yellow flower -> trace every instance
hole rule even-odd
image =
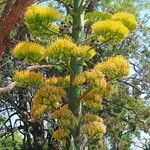
[[[46,80],[46,86],[47,84],[51,86],[52,85],[57,85],[58,81],[58,78],[54,76],[52,77],[50,77],[50,78]]]
[[[52,111],[59,107],[63,97],[64,98],[66,97],[66,93],[64,89],[60,87],[52,86],[46,86],[42,88],[37,91],[33,99],[32,104],[32,114],[33,118],[35,118],[42,117],[43,113]]]
[[[107,20],[103,21],[99,21],[93,24],[92,29],[92,31],[99,37],[97,38],[103,42],[116,43],[122,42],[127,36],[128,36],[129,32],[128,28],[124,26],[121,22],[117,21]]]
[[[102,103],[102,96],[100,92],[100,94],[94,91],[93,91],[89,92],[89,93],[85,95],[83,93],[83,98],[82,95],[80,101],[84,103],[83,104],[87,107],[91,109],[97,109],[98,110],[103,108],[101,107],[103,107],[101,103]]]
[[[94,49],[89,46],[85,45],[81,47],[78,46],[70,40],[68,39],[59,39],[57,40],[49,46],[48,46],[47,50],[48,56],[49,59],[54,58],[59,58],[64,57],[66,60],[66,57],[74,56],[75,57],[81,58],[87,60],[91,59],[96,53]]]
[[[97,64],[95,67],[97,69],[101,71],[108,77],[112,79],[120,79],[125,77],[129,75],[130,70],[130,66],[128,61],[122,56],[118,55],[119,56],[113,57],[109,59],[105,62]]]
[[[81,127],[81,131],[90,139],[98,139],[102,138],[102,137],[106,132],[106,126],[101,122],[94,121],[94,122],[87,123],[85,124]]]
[[[89,84],[93,87],[97,86],[102,87],[104,87],[105,89],[106,85],[106,81],[105,81],[103,73],[101,71],[94,69],[93,69],[89,71],[86,71],[75,77],[74,81],[73,82],[74,85],[81,85],[85,83],[85,84]]]
[[[113,93],[113,86],[111,84],[107,83],[106,90],[105,88],[102,94],[103,98],[111,98],[111,97]]]
[[[87,45],[85,45],[81,47],[81,49],[82,53],[80,57],[82,58],[83,57],[87,60],[93,59],[92,58],[96,55],[96,51],[94,49]]]
[[[103,70],[100,67],[101,64],[97,64],[99,65],[96,65],[95,69],[94,69],[87,71],[83,72],[74,78],[73,83],[73,85],[77,86],[82,85],[88,85],[88,90],[90,89],[90,92],[84,96],[81,100],[87,106],[91,108],[100,109],[102,108],[102,106],[99,100],[101,100],[102,97],[105,98],[111,97],[112,93],[113,90],[111,85],[107,83],[103,73],[106,73],[104,72],[102,73]],[[88,91],[86,90],[84,90],[84,92],[82,91],[81,97]],[[114,70],[113,71],[114,73]]]
[[[64,140],[69,137],[70,133],[71,132],[67,129],[63,129],[61,128],[57,130],[52,134],[52,137],[60,141]]]
[[[14,81],[16,82],[17,86],[21,87],[25,87],[32,86],[37,87],[41,86],[44,82],[44,77],[39,73],[37,73],[29,71],[16,71],[14,77]]]
[[[84,60],[89,60],[95,56],[96,52],[94,49],[87,45],[83,45],[85,46],[77,47],[76,48],[72,50],[71,54],[73,55],[71,56],[82,58]]]
[[[57,33],[59,33],[59,27],[56,25],[54,25],[51,23],[48,24],[48,29],[50,29],[53,33],[53,31]]]
[[[74,80],[73,81],[73,85],[77,85],[76,86],[84,84],[86,81],[86,77],[85,79],[84,73],[79,74],[81,75],[76,76]]]
[[[51,35],[55,34],[59,31],[58,27],[53,23],[56,21],[60,18],[60,16],[59,12],[55,9],[51,7],[45,7],[38,5],[33,5],[29,7],[28,6],[26,13],[25,11],[24,19],[27,26],[32,32],[34,34],[39,37],[42,37],[46,35]]]
[[[46,111],[47,110],[47,106],[45,105],[41,105],[38,103],[35,104],[34,102],[32,105],[31,113],[32,119],[36,119],[34,120],[42,118],[43,115]]]
[[[20,42],[22,43],[18,43],[13,50],[13,52],[12,52],[15,57],[20,60],[24,60],[28,63],[36,63],[41,61],[44,57],[45,51],[44,47],[41,46],[41,45],[31,42]]]
[[[96,122],[100,122],[103,123],[103,119],[96,115],[92,114],[89,114],[89,113],[85,115],[84,118],[84,123]]]
[[[77,45],[70,40],[66,39],[59,39],[57,40],[49,46],[48,45],[47,51],[48,57],[49,59],[54,58],[58,58],[64,56],[69,56],[71,55],[73,50],[76,49],[78,49]]]
[[[58,121],[61,127],[64,128],[69,128],[73,127],[76,123],[76,119],[72,112],[68,107],[68,105],[66,105],[62,107],[58,110],[54,111],[54,113],[52,113],[52,117],[55,119],[58,119]]]
[[[68,87],[70,83],[70,76],[61,77],[57,77],[53,76],[54,77],[50,77],[47,81],[46,79],[46,84],[51,85],[59,86],[64,87]]]
[[[51,22],[57,21],[60,17],[60,16],[59,12],[55,9],[51,7],[45,7],[38,5],[33,5],[29,7],[28,7],[26,12],[25,13],[24,20],[25,18],[26,23],[33,21],[35,21],[39,19],[41,20],[46,19],[46,20],[48,23]]]
[[[118,13],[113,15],[111,19],[115,21],[121,21],[130,31],[134,31],[132,30],[136,29],[137,25],[138,26],[135,16],[129,13],[125,12],[120,12]]]

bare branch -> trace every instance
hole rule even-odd
[[[16,83],[17,82],[12,82],[12,83],[5,87],[0,88],[0,94],[5,93],[10,91],[15,87]]]
[[[48,69],[50,69],[54,66],[50,65],[33,65],[35,66],[31,66],[27,67],[27,70],[32,71],[38,70],[41,69],[45,69],[43,70]]]

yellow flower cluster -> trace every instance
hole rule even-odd
[[[120,12],[118,13],[113,15],[111,19],[115,21],[121,21],[130,31],[134,31],[132,30],[136,29],[137,25],[138,26],[135,16],[129,13],[125,12]]]
[[[60,125],[61,128],[69,128],[73,127],[76,123],[76,119],[72,112],[68,107],[68,105],[66,105],[62,107],[58,110],[56,110],[53,114],[52,112],[52,116],[54,119],[58,119],[58,121]]]
[[[85,84],[89,84],[93,87],[106,88],[106,81],[105,81],[103,73],[101,71],[94,69],[93,69],[89,71],[86,71],[75,77],[74,82],[73,80],[73,84],[77,86],[77,85],[81,85],[85,83]]]
[[[88,86],[88,89],[81,92],[80,101],[87,107],[91,109],[101,109],[103,108],[102,103],[102,98],[110,98],[112,95],[113,89],[111,84],[107,83],[104,77],[104,75],[101,71],[101,70],[96,68],[89,71],[86,71],[82,73],[75,77],[73,81],[73,85],[79,86],[84,84]]]
[[[103,123],[103,122],[98,121],[94,121],[94,122],[87,123],[85,124],[81,127],[81,131],[90,139],[98,139],[102,138],[102,137],[106,132],[106,127]]]
[[[60,16],[59,12],[55,9],[51,7],[45,7],[38,5],[33,5],[29,7],[28,7],[26,12],[25,13],[24,20],[25,18],[26,23],[33,21],[33,22],[39,19],[42,21],[45,19],[46,19],[47,23],[57,21],[60,17]]]
[[[59,141],[67,140],[65,139],[68,138],[70,134],[70,130],[61,128],[59,128],[59,129],[55,131],[52,135],[52,137],[58,140]]]
[[[24,60],[28,63],[30,64],[31,63],[36,63],[41,61],[44,57],[45,51],[44,47],[38,44],[31,42],[21,42],[17,44],[13,50],[13,52],[12,52],[15,57],[20,60]]]
[[[50,77],[50,78],[46,80],[46,86],[47,84],[51,86],[52,85],[64,87],[68,87],[70,83],[70,76],[61,77],[57,77],[53,76],[54,77]]]
[[[86,45],[82,47],[77,46],[77,45],[70,40],[66,39],[59,39],[55,41],[52,45],[47,48],[48,57],[49,59],[54,58],[60,58],[64,56],[64,57],[68,57],[72,56],[81,58],[87,60],[91,59],[96,53],[94,49],[93,49],[89,46]]]
[[[41,86],[44,82],[44,76],[43,78],[42,74],[29,71],[16,71],[14,75],[14,81],[15,81],[17,86],[21,87],[25,87],[32,86],[37,87]]]
[[[92,92],[90,92],[81,98],[80,101],[84,103],[83,104],[87,107],[91,109],[95,109],[99,110],[103,108],[102,103],[102,96],[100,92],[90,91]]]
[[[51,29],[52,33],[53,31],[57,33],[59,33],[59,27],[58,26],[51,23],[49,23],[48,26],[49,32]]]
[[[53,43],[47,48],[48,57],[51,59],[52,58],[58,58],[62,56],[62,55],[66,56],[70,55],[69,56],[71,55],[71,51],[75,50],[73,49],[78,49],[77,45],[72,42],[71,40],[65,39],[59,39],[57,40]]]
[[[26,13],[25,11],[24,19],[27,26],[32,32],[34,34],[39,37],[41,37],[49,35],[49,36],[55,34],[60,30],[54,22],[58,20],[60,17],[60,13],[55,9],[51,7],[45,7],[38,5],[33,5],[29,7],[28,6]]]
[[[89,114],[89,113],[85,115],[84,118],[84,123],[96,122],[100,122],[103,123],[103,119],[96,115],[92,114]]]
[[[95,69],[97,69],[104,73],[106,76],[112,79],[120,79],[125,77],[129,75],[130,70],[130,66],[128,60],[126,60],[123,56],[117,55],[119,56],[113,57],[109,59],[105,62],[97,64],[95,67]]]
[[[32,119],[37,120],[37,119],[41,119],[43,116],[43,115],[47,110],[47,106],[46,105],[42,105],[33,103],[32,107],[31,112]],[[37,105],[37,106],[36,107],[36,105]]]
[[[82,45],[79,56],[81,58],[85,58],[85,60],[89,60],[93,58],[96,54],[96,51],[94,49],[87,45],[84,45],[83,47]],[[76,53],[75,51],[74,53]]]
[[[104,92],[102,94],[103,98],[111,98],[111,97],[113,93],[113,86],[111,84],[107,83],[106,89],[105,89],[102,91],[100,92]]]
[[[92,31],[97,35],[99,40],[103,42],[116,43],[122,42],[127,36],[128,36],[129,32],[128,28],[124,26],[121,22],[117,21],[107,20],[103,20],[105,21],[99,21],[93,24],[92,27]]]
[[[64,89],[60,87],[52,86],[46,86],[38,90],[33,100],[32,105],[32,117],[36,119],[37,118],[43,117],[42,116],[45,111],[46,112],[52,111],[59,107],[63,97],[64,98],[66,97],[66,93]]]

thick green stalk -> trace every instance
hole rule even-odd
[[[80,5],[82,1],[83,0],[74,0],[74,10],[73,19],[73,23],[72,38],[74,39],[75,43],[79,43],[82,39],[83,38],[84,22],[84,11],[81,10]],[[69,106],[72,111],[76,114],[80,113],[79,112],[79,110],[80,104],[78,98],[80,94],[81,87],[77,86],[73,86],[71,82],[69,90]],[[78,75],[82,72],[83,68],[78,62],[78,58],[73,57],[72,56],[70,65],[72,72],[71,77],[71,81]]]
[[[83,68],[80,63],[79,65],[78,58],[72,57],[71,59],[70,66],[72,71],[71,77],[71,81],[69,89],[69,107],[76,116],[78,116],[80,113],[80,104],[79,99],[81,88],[80,86],[73,86],[72,83],[73,79],[83,71]],[[84,0],[74,0],[73,22],[72,37],[77,45],[83,38],[84,24],[84,11],[80,9],[82,8],[80,6],[83,1]],[[80,142],[81,142],[78,137],[79,135],[79,129],[77,126],[76,130],[75,128],[72,134],[73,134],[74,142],[76,150],[80,150],[80,146],[81,146]]]

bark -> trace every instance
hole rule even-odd
[[[44,140],[44,128],[43,121],[39,122],[41,121],[37,122],[33,122],[32,125],[31,124],[33,131],[32,129],[33,143],[33,150],[44,150],[44,146],[42,140]]]
[[[91,0],[89,4],[86,9],[86,12],[90,12],[94,11],[98,2],[98,0]]]
[[[35,1],[33,0],[7,0],[6,3],[6,4],[1,16],[0,17],[0,56],[2,56],[3,55],[7,45],[7,40],[11,32],[15,26],[19,19],[23,14],[28,6]]]

